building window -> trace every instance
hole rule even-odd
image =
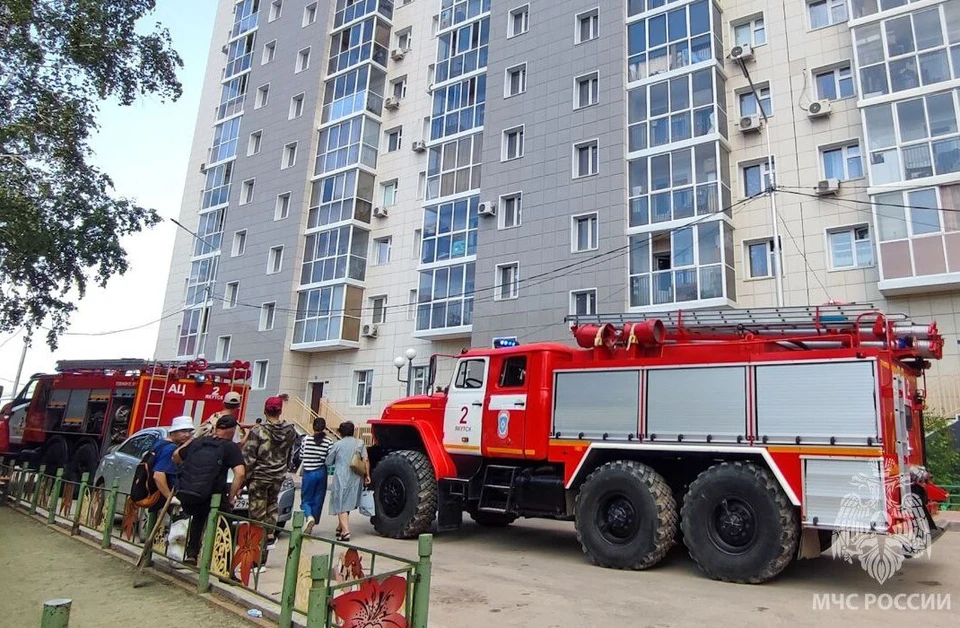
[[[288,116],[288,119],[294,119],[302,116],[304,103],[305,94],[301,93],[291,98]]]
[[[298,142],[294,142],[284,146],[281,164],[281,169],[285,169],[293,167],[296,163]]]
[[[505,161],[522,157],[524,150],[524,130],[522,126],[514,129],[505,130],[502,135],[502,148],[501,161]]]
[[[272,22],[276,20],[281,16],[282,8],[282,0],[275,0],[270,4],[269,12],[268,21]]]
[[[856,89],[849,64],[824,71],[815,73],[815,80],[818,98],[828,100],[835,100],[852,97],[856,94]]]
[[[251,203],[253,200],[255,180],[253,178],[245,181],[241,183],[240,200],[239,204],[243,205]]]
[[[770,167],[772,164],[775,175],[775,160],[769,161],[765,160],[761,162],[745,166],[743,168],[744,196],[747,197],[755,196],[768,190],[774,181],[771,176]]]
[[[261,151],[262,141],[262,131],[257,131],[250,134],[248,142],[247,156],[251,156],[257,154]]]
[[[520,192],[513,194],[500,197],[498,217],[498,228],[503,229],[518,227],[521,225],[522,205],[522,195]]]
[[[395,205],[397,201],[398,180],[392,180],[394,181],[389,181],[382,184],[382,207],[389,207]]]
[[[529,24],[529,5],[526,5],[509,11],[508,34],[508,38],[517,36],[527,32]]]
[[[275,213],[274,220],[280,220],[285,219],[289,216],[290,200],[290,192],[278,195],[275,208]]]
[[[261,304],[259,326],[259,331],[270,331],[274,329],[275,314],[276,306],[276,302],[272,302],[268,303]]]
[[[391,258],[392,241],[392,237],[388,236],[386,237],[378,238],[373,240],[374,250],[373,257],[375,265],[381,266],[389,263]]]
[[[308,47],[298,52],[295,69],[295,72],[298,73],[307,70],[309,67],[310,59],[310,55],[311,49]]]
[[[236,307],[238,303],[239,287],[239,282],[233,281],[235,282],[228,282],[225,286],[225,290],[223,302],[224,302],[223,309],[231,309]]]
[[[407,320],[414,320],[416,317],[417,308],[418,292],[416,289],[413,289],[408,292],[407,311]]]
[[[372,405],[373,378],[373,370],[361,370],[355,372],[354,379],[355,399],[354,397],[355,405],[361,407]]]
[[[412,368],[412,376],[413,380],[412,393],[414,395],[422,395],[427,394],[429,378],[429,366],[416,366]]]
[[[269,91],[270,85],[266,84],[259,87],[257,90],[255,102],[255,109],[261,108],[267,105],[269,97]]]
[[[421,331],[462,327],[472,325],[473,315],[476,264],[471,262],[462,264],[440,267],[420,272],[420,279],[417,294],[418,302],[416,320],[416,330]]]
[[[264,45],[261,64],[264,65],[274,61],[276,55],[276,51],[277,41],[273,40],[274,41],[269,42]]]
[[[216,361],[223,362],[229,361],[232,340],[232,336],[218,336],[216,352]]]
[[[268,257],[268,265],[267,274],[273,274],[278,273],[282,270],[283,252],[284,246],[274,246],[269,250]]]
[[[843,23],[847,21],[847,7],[846,0],[821,0],[808,3],[808,11],[810,18],[810,24],[811,28],[816,29],[838,24]]]
[[[576,15],[576,31],[575,40],[577,44],[592,40],[597,38],[599,34],[599,17],[598,13],[599,9],[595,9]]]
[[[370,301],[371,303],[372,317],[371,321],[373,325],[384,324],[386,321],[386,314],[387,296],[383,295],[371,297]]]
[[[821,160],[825,179],[849,180],[864,177],[860,147],[858,141],[850,144],[821,149]]]
[[[763,15],[745,20],[738,21],[733,24],[734,40],[734,44],[740,46],[748,45],[754,47],[762,45],[766,43],[765,27]]]
[[[940,212],[936,188],[926,188],[917,190],[879,194],[873,198],[878,230],[878,241],[883,242],[905,239],[923,235],[939,233],[944,231],[944,225],[948,231],[958,231],[960,228],[952,212]],[[936,246],[938,241],[929,238],[924,246]],[[946,222],[945,226],[941,219],[941,213]]]
[[[235,257],[243,255],[245,251],[247,232],[246,230],[239,230],[234,233],[231,257]]]
[[[598,140],[591,140],[591,141],[575,144],[573,148],[573,174],[574,178],[586,177],[598,174]]]
[[[504,97],[507,98],[520,94],[526,91],[526,63],[525,63],[506,69]]]
[[[749,278],[753,279],[774,277],[774,270],[775,262],[774,253],[774,244],[772,239],[745,243],[748,264]]]
[[[599,101],[599,77],[597,72],[575,78],[575,109],[587,107],[597,104]]]
[[[571,250],[574,252],[581,252],[595,250],[598,248],[598,213],[585,214],[587,215],[575,216],[572,219],[572,232],[571,236],[572,244]]]
[[[505,264],[496,266],[497,286],[496,294],[497,300],[504,300],[515,299],[518,297],[519,263],[514,261],[513,263]]]
[[[408,28],[396,33],[397,48],[404,52],[411,50],[412,46],[412,28]]]
[[[874,264],[873,246],[869,228],[866,224],[841,229],[829,230],[827,234],[830,251],[832,269],[843,269],[869,267]]]
[[[312,24],[316,22],[317,16],[317,3],[313,2],[305,7],[304,12],[302,23],[302,28]]]
[[[423,230],[418,228],[414,230],[413,255],[412,254],[413,259],[420,259],[421,255],[422,236]]]
[[[407,77],[403,76],[391,82],[391,93],[394,98],[398,100],[402,100],[406,97],[407,87]]]
[[[254,362],[253,375],[253,389],[262,390],[267,387],[268,374],[269,364],[269,360],[258,360]]]
[[[763,112],[766,116],[770,116],[772,111],[771,107],[770,88],[768,85],[757,85],[756,94],[752,91],[744,92],[739,94],[739,107],[741,117],[756,115],[760,115],[760,109],[761,107]],[[759,96],[759,100],[760,108],[758,106],[757,96]]]
[[[597,313],[597,303],[596,305],[597,296],[595,288],[588,290],[571,291],[570,302],[570,314],[575,315],[593,315]]]
[[[387,152],[394,152],[400,150],[402,143],[402,127],[396,128],[385,131],[387,147]]]

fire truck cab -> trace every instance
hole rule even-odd
[[[0,455],[11,455],[32,466],[45,465],[48,471],[64,467],[67,479],[77,480],[86,472],[93,473],[106,451],[140,429],[169,425],[175,416],[190,415],[198,422],[221,408],[226,392],[237,391],[245,403],[249,387],[249,363],[239,362],[209,364],[204,360],[170,363],[131,359],[114,360],[67,360],[58,362],[55,374],[34,374],[13,400],[0,409]]]
[[[692,558],[710,578],[755,584],[776,577],[794,558],[818,556],[838,531],[897,534],[911,553],[925,548],[934,527],[931,514],[945,495],[924,470],[923,392],[917,380],[943,350],[936,324],[917,325],[901,315],[887,316],[869,305],[675,312],[652,315],[616,315],[570,318],[578,348],[552,342],[498,349],[471,349],[459,356],[448,388],[390,403],[379,419],[370,420],[375,445],[371,449],[378,533],[405,539],[427,531],[437,518],[440,531],[458,528],[466,511],[480,525],[505,526],[522,516],[574,520],[583,550],[596,565],[641,570],[658,564],[681,533]]]

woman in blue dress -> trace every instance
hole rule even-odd
[[[337,540],[349,542],[351,538],[349,523],[349,513],[359,507],[364,486],[370,484],[370,469],[369,460],[365,444],[360,440],[354,437],[355,427],[352,422],[347,421],[340,424],[337,430],[342,439],[332,445],[327,456],[327,466],[333,468],[333,480],[330,498],[330,513],[338,516]],[[350,465],[355,453],[363,460],[364,472],[361,476]]]

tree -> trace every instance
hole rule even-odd
[[[128,106],[139,96],[151,94],[165,101],[178,99],[183,91],[175,73],[184,64],[172,46],[169,32],[158,24],[147,35],[137,31],[137,23],[155,9],[155,0],[0,0],[0,331],[46,327],[49,347],[56,348],[57,337],[65,330],[76,299],[82,299],[90,279],[100,286],[129,267],[120,239],[159,222],[157,212],[115,195],[111,179],[88,162],[92,153],[87,140],[99,128],[96,119],[101,102],[111,99]]]
[[[954,442],[953,431],[946,418],[932,415],[924,415],[924,426],[927,432],[926,443],[927,470],[932,474],[933,482],[939,485],[956,485],[960,483],[960,444]]]

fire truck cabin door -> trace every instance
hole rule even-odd
[[[481,431],[489,362],[486,357],[460,359],[448,392],[444,420],[444,435],[443,440],[445,449],[453,454],[481,455]]]
[[[485,456],[512,458],[523,458],[527,456],[524,442],[528,384],[527,372],[528,362],[528,355],[510,355],[493,358],[493,368],[488,386],[490,393],[488,406],[484,413],[483,438],[483,452]]]

